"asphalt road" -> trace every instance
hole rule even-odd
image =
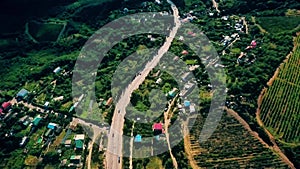
[[[143,82],[151,70],[157,65],[164,54],[168,51],[175,36],[180,26],[179,15],[177,8],[172,2],[168,1],[171,5],[173,11],[175,26],[174,26],[162,47],[158,50],[158,54],[152,58],[155,58],[146,65],[144,70],[140,72],[141,74],[134,79],[124,91],[120,97],[118,102],[117,102],[113,117],[109,135],[108,136],[108,145],[106,155],[106,169],[122,169],[122,152],[123,146],[122,141],[124,121],[124,117],[126,113],[125,109],[130,102],[131,95],[134,90],[138,89],[139,85]]]

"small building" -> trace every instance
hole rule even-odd
[[[70,147],[71,146],[71,142],[73,142],[69,139],[70,140],[65,140],[64,144],[66,148],[67,147]]]
[[[134,142],[138,143],[142,142],[142,136],[139,134],[138,133],[135,137]]]
[[[61,67],[56,67],[58,68],[55,68],[53,72],[56,74],[60,72],[62,70]]]
[[[190,107],[191,104],[190,101],[185,100],[184,103],[184,107]]]
[[[47,127],[49,129],[55,130],[58,126],[58,124],[50,122]]]
[[[10,109],[12,104],[9,102],[4,102],[2,105],[2,109],[5,111],[9,109],[9,107]]]
[[[25,89],[22,89],[17,93],[16,98],[19,102],[20,100],[25,99],[29,92]]]
[[[4,109],[0,108],[0,115],[3,116],[4,115],[3,110]]]
[[[104,105],[109,106],[111,105],[113,101],[112,97],[111,97],[105,102],[107,103]]]

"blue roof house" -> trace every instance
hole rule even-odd
[[[17,94],[16,98],[19,100],[19,99],[23,99],[27,96],[29,92],[25,89],[21,89]]]
[[[135,137],[134,142],[142,142],[142,136],[139,134],[138,133]]]
[[[49,123],[47,127],[48,129],[52,129],[53,130],[57,128],[55,127],[59,126],[55,123]]]
[[[186,101],[188,100],[184,101],[184,106],[186,107],[190,107],[190,103],[191,105],[190,101]]]

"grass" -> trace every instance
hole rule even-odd
[[[257,17],[257,20],[259,23],[267,32],[272,33],[277,33],[289,31],[295,29],[300,23],[300,17],[294,16],[280,16],[276,17]]]
[[[32,21],[28,23],[29,32],[36,40],[41,41],[56,41],[63,27],[63,25],[61,24],[43,23],[41,23],[34,21]]]
[[[163,169],[162,160],[157,157],[152,157],[154,158],[151,158],[148,164],[147,163],[146,169]]]

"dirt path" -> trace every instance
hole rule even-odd
[[[252,16],[251,18],[253,23],[254,23],[254,25],[258,27],[261,32],[265,34],[265,33],[268,34],[268,33],[265,29],[261,27],[262,26],[256,23],[256,18]]]
[[[189,119],[187,119],[187,121],[183,123],[183,127],[184,143],[184,148],[187,155],[187,157],[189,161],[189,163],[193,169],[200,169],[200,168],[197,164],[197,163],[194,158],[192,152],[192,151],[189,133],[188,124]]]
[[[177,169],[178,169],[178,164],[175,157],[174,156],[172,152],[172,151],[169,139],[168,127],[170,124],[171,118],[173,113],[170,114],[173,104],[174,106],[175,101],[178,96],[178,94],[168,106],[168,110],[166,112],[165,110],[164,116],[165,132],[167,142],[169,151],[173,164],[174,168]]]
[[[213,6],[215,8],[218,13],[220,13],[220,10],[218,8],[218,2],[217,4],[215,0],[212,0]]]
[[[248,29],[248,25],[246,20],[245,17],[242,17],[243,23],[244,27],[245,25],[246,32],[244,33],[248,34],[249,33]]]

